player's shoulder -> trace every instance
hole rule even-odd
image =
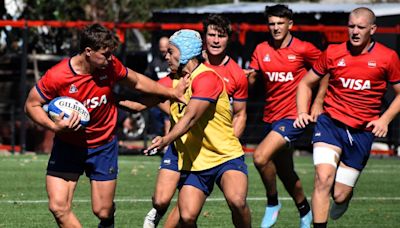
[[[295,50],[299,51],[300,52],[306,52],[310,50],[311,49],[317,49],[317,47],[313,44],[311,42],[299,39],[300,38],[293,37],[291,41],[290,47]]]
[[[62,75],[71,74],[73,74],[73,70],[71,68],[70,62],[70,58],[67,58],[62,60],[53,66],[49,69],[48,69],[46,73],[46,77],[55,78],[63,78]]]
[[[339,43],[329,44],[326,49],[328,51],[347,51],[347,42],[342,42],[344,43]]]
[[[236,71],[237,70],[242,70],[242,69],[236,61],[230,57],[229,58],[226,64],[226,67],[228,67],[232,70]]]
[[[394,50],[381,43],[377,42],[375,42],[374,45],[374,47],[372,47],[372,51],[376,50],[376,51],[380,52],[380,54],[386,53],[387,54],[398,54]]]
[[[271,48],[271,47],[268,41],[264,41],[256,45],[255,51],[265,50],[269,48]]]

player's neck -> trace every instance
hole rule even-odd
[[[86,60],[84,55],[80,54],[79,55],[73,56],[71,59],[71,66],[75,73],[83,75],[87,74],[91,74],[93,71],[88,61]]]
[[[183,68],[183,70],[182,68],[183,75],[190,74],[200,65],[200,62],[196,59],[191,59]]]
[[[206,51],[203,54],[203,56],[206,62],[212,65],[217,66],[223,65],[227,62],[229,58],[226,54],[225,52],[224,52],[219,55],[212,55]]]
[[[370,51],[370,50],[374,45],[375,41],[371,39],[364,45],[362,46],[351,46],[350,51],[352,55],[359,55],[364,54]]]
[[[282,40],[274,40],[273,38],[273,44],[275,49],[285,48],[288,47],[289,44],[292,38],[292,36],[289,31]]]

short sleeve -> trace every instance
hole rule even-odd
[[[112,57],[113,63],[114,68],[113,66],[114,75],[116,76],[116,80],[118,81],[124,79],[126,76],[127,78],[128,71],[126,67],[114,56]]]
[[[58,91],[57,86],[57,82],[60,80],[57,80],[54,78],[53,69],[49,69],[39,81],[37,82],[36,87],[37,90],[41,97],[47,101],[49,101],[57,97],[57,93]]]
[[[238,68],[235,73],[236,74],[237,74],[235,78],[236,80],[236,88],[232,97],[234,101],[246,101],[248,97],[248,81],[246,76],[241,68]]]
[[[215,73],[211,71],[207,71],[202,73],[193,79],[192,86],[192,94],[191,99],[196,99],[205,100],[215,103],[224,88],[223,82]]]
[[[392,53],[387,70],[387,79],[390,83],[395,84],[400,83],[400,63],[398,55],[394,52],[392,52]]]
[[[327,60],[327,50],[323,52],[313,66],[312,69],[318,76],[322,77],[328,73]]]
[[[257,71],[260,70],[259,63],[259,59],[258,54],[259,46],[257,46],[252,55],[251,60],[249,67],[249,68],[253,69]]]
[[[304,46],[305,48],[303,54],[304,60],[308,67],[314,66],[312,65],[317,61],[321,54],[321,51],[312,44],[308,42],[304,42]]]

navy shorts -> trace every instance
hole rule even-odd
[[[116,136],[112,141],[96,148],[89,148],[79,147],[64,142],[56,138],[55,138],[53,147],[48,164],[47,169],[49,175],[54,172],[65,173],[75,173],[81,175],[85,172],[87,177],[88,177],[92,180],[102,181],[113,180],[117,178],[118,170],[118,142]]]
[[[313,143],[322,142],[329,144],[334,145],[341,148],[342,152],[340,160],[346,165],[350,167],[354,168],[360,171],[364,168],[367,163],[374,138],[374,136],[372,132],[352,128],[345,125],[344,124],[329,117],[325,114],[323,114],[318,117],[314,132],[312,141]]]
[[[174,171],[179,172],[178,165],[178,152],[177,152],[173,143],[172,143],[168,146],[167,150],[164,155],[160,165],[160,169],[168,169]]]
[[[301,134],[305,131],[305,128],[294,128],[293,126],[294,120],[292,119],[282,119],[271,123],[269,123],[263,122],[263,129],[264,137],[265,137],[272,131],[274,131],[278,133],[289,143],[290,143],[297,140]]]
[[[180,180],[178,184],[178,189],[181,189],[185,185],[190,185],[195,187],[203,191],[205,195],[209,196],[213,190],[214,184],[215,182],[220,188],[220,181],[222,176],[224,172],[231,170],[237,170],[242,172],[246,175],[248,175],[247,166],[244,160],[244,156],[234,159],[228,161],[224,163],[210,169],[202,171],[181,171],[181,175]]]

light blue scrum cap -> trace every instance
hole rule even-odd
[[[182,64],[187,64],[188,61],[193,58],[201,54],[202,48],[202,40],[200,34],[196,31],[187,29],[183,29],[174,33],[169,39],[170,43],[177,47],[179,49],[180,53],[180,58],[179,63]]]

